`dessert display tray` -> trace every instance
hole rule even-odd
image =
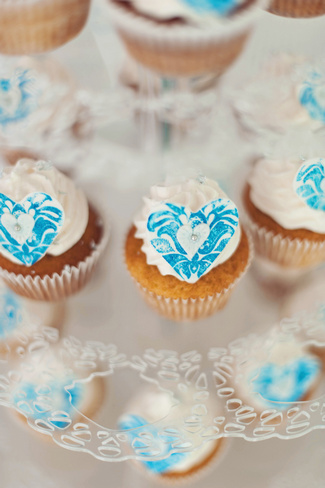
[[[254,149],[237,132],[222,94],[239,84],[240,77],[256,72],[260,64],[271,52],[283,50],[315,57],[322,56],[321,47],[325,38],[323,18],[309,21],[293,21],[275,18],[265,14],[251,40],[244,55],[221,81],[217,95],[219,102],[218,109],[208,124],[212,135],[203,151],[201,145],[203,134],[196,130],[177,145],[168,137],[161,143],[160,133],[167,130],[162,124],[151,124],[147,114],[143,120],[147,125],[138,132],[132,116],[132,98],[118,86],[118,74],[123,51],[108,21],[104,2],[94,3],[90,23],[80,37],[67,46],[56,51],[55,56],[69,68],[83,85],[91,90],[104,92],[109,113],[107,122],[98,128],[92,141],[63,149],[58,157],[63,168],[66,156],[69,170],[80,184],[84,186],[90,199],[100,205],[111,224],[111,237],[106,256],[93,281],[79,294],[67,301],[65,323],[61,332],[68,350],[81,351],[100,350],[104,344],[121,363],[127,360],[136,367],[127,366],[104,376],[106,400],[92,429],[116,429],[117,419],[132,396],[147,380],[160,378],[156,370],[150,373],[150,367],[141,369],[141,361],[147,360],[147,366],[163,358],[178,358],[182,365],[198,358],[199,366],[207,375],[214,371],[220,375],[217,362],[237,351],[238,345],[249,355],[255,338],[267,333],[286,313],[286,304],[290,299],[290,289],[279,295],[270,287],[262,287],[253,267],[235,290],[226,308],[212,317],[193,323],[178,324],[160,317],[143,302],[126,269],[123,256],[124,241],[133,216],[149,186],[161,180],[165,173],[188,174],[199,171],[219,180],[231,195],[236,195],[241,166],[254,156]],[[324,462],[324,421],[320,403],[309,410],[309,418],[295,422],[289,419],[292,430],[275,428],[263,433],[264,440],[259,439],[253,429],[245,424],[242,432],[229,429],[224,452],[214,469],[197,482],[197,486],[250,487],[323,486],[325,477]],[[39,435],[29,426],[15,420],[10,407],[0,406],[0,483],[4,488],[35,487],[103,487],[109,484],[127,487],[155,486],[155,482],[140,474],[129,461],[123,461],[123,455],[117,455],[116,462],[105,462],[105,452],[87,448],[85,444],[74,445]],[[319,279],[325,272],[321,269],[308,277]],[[321,384],[318,397],[325,393],[325,387]],[[4,363],[0,365],[0,374],[6,374]],[[291,321],[287,321],[281,326],[290,328]],[[226,348],[233,343],[232,353]],[[218,130],[222,125],[230,130]],[[148,122],[152,133],[147,132]],[[57,341],[55,334],[51,340]]]

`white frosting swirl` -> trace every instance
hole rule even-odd
[[[60,172],[49,163],[27,159],[22,159],[13,167],[6,167],[3,171],[0,181],[0,193],[4,194],[13,200],[19,202],[27,195],[34,192],[42,192],[47,194],[56,199],[61,205],[64,211],[64,222],[60,232],[54,241],[49,247],[46,254],[57,256],[62,254],[68,250],[79,241],[84,233],[88,223],[89,209],[87,200],[83,192],[76,188],[75,184],[66,176]],[[21,263],[8,252],[0,247],[0,253],[5,256],[9,261]]]
[[[182,183],[169,186],[159,185],[151,187],[149,197],[144,197],[144,205],[140,212],[136,215],[134,222],[136,229],[136,237],[143,240],[142,250],[146,256],[148,264],[157,266],[162,276],[171,275],[181,280],[181,277],[176,272],[156,250],[151,243],[152,236],[147,228],[148,217],[164,203],[173,203],[187,208],[192,212],[196,212],[202,207],[213,201],[220,199],[225,199],[229,200],[226,194],[222,191],[217,183],[212,180],[204,178],[197,179],[191,179]],[[218,266],[230,258],[236,250],[240,241],[241,235],[240,225],[235,232],[224,249],[209,268],[208,271]]]
[[[193,24],[204,24],[214,22],[225,18],[238,6],[242,4],[245,0],[228,0],[229,5],[226,5],[225,2],[221,2],[218,10],[218,5],[212,6],[209,9],[201,5],[197,2],[197,6],[192,6],[184,1],[180,0],[129,0],[137,11],[154,19],[161,20],[168,20],[176,18],[181,18]]]
[[[294,184],[297,173],[300,168],[304,164],[301,160],[293,159],[276,160],[268,159],[261,159],[255,165],[249,178],[249,182],[251,189],[250,194],[250,198],[254,205],[264,213],[272,218],[283,227],[290,230],[297,229],[304,229],[325,235],[325,213],[310,207],[298,196],[294,188]]]

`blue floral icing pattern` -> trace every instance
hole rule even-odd
[[[301,104],[307,111],[309,115],[312,119],[317,120],[325,124],[325,84],[322,82],[321,77],[318,73],[313,73],[310,80],[304,82],[303,86],[299,94],[299,100]],[[323,93],[323,97],[318,96],[320,91],[324,92]]]
[[[266,407],[276,408],[280,410],[288,409],[287,402],[296,402],[302,399],[306,394],[321,371],[321,363],[316,359],[300,358],[292,362],[282,366],[272,363],[268,363],[263,366],[252,375],[252,386],[254,393],[260,394],[264,401]]]
[[[171,447],[170,443],[174,440],[172,437],[164,436],[163,440],[159,438],[158,431],[154,425],[149,425],[147,421],[140,416],[134,415],[126,415],[119,422],[119,429],[128,431],[127,434],[130,442],[138,451],[139,455],[150,457],[157,453],[149,451],[146,442],[142,443],[141,438],[141,431],[139,431],[139,427],[146,426],[143,432],[150,432],[155,439],[159,442],[159,446],[163,451],[160,456],[167,456],[171,451]],[[152,461],[141,461],[152,473],[163,473],[172,470],[173,466],[175,466],[186,457],[187,453],[171,453],[167,459]],[[132,431],[132,429],[137,429],[136,431]],[[143,446],[143,451],[140,450]]]
[[[170,203],[163,204],[161,209],[150,214],[147,224],[147,229],[154,235],[150,242],[154,248],[174,270],[182,280],[193,283],[209,271],[215,261],[228,244],[238,227],[238,211],[234,203],[226,199],[219,199],[209,203],[196,212],[192,212],[185,207]]]
[[[6,290],[1,294],[0,299],[0,340],[9,336],[15,329],[21,325],[23,320],[21,308],[21,300],[14,293],[9,290]]]
[[[225,16],[229,14],[233,10],[237,7],[240,2],[237,0],[181,0],[186,4],[193,9],[198,12],[205,13],[216,13],[219,15]]]
[[[21,263],[27,266],[31,266],[36,262],[43,257],[47,250],[61,230],[64,220],[64,212],[61,204],[49,195],[44,193],[36,192],[28,195],[18,204],[5,195],[0,192],[0,245]]]
[[[39,419],[48,422],[57,429],[65,429],[71,424],[75,411],[82,402],[84,397],[84,386],[80,383],[76,383],[73,388],[68,390],[64,389],[73,382],[74,378],[66,377],[68,378],[49,381],[45,384],[38,384],[28,381],[21,383],[13,394],[13,404],[23,413],[35,420]]]
[[[297,173],[294,184],[295,190],[298,196],[312,209],[325,212],[325,168],[324,161],[321,159],[315,163],[314,161],[304,164]]]
[[[28,69],[23,71],[19,71],[11,78],[0,78],[0,125],[5,126],[11,123],[19,121],[26,118],[36,107],[36,100],[35,93],[33,93],[33,87],[34,81],[31,77]]]

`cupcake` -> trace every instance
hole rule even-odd
[[[313,134],[325,127],[325,107],[324,100],[325,84],[322,66],[312,66],[305,58],[281,53],[272,57],[260,70],[254,77],[246,82],[243,89],[242,85],[237,92],[231,94],[231,101],[236,117],[247,134],[257,134],[261,133],[264,137],[269,135],[282,136],[293,130],[295,134],[295,143],[299,142],[299,137],[308,131]],[[297,135],[298,129],[302,134]]]
[[[251,252],[248,237],[239,224],[237,208],[214,181],[202,177],[170,186],[155,186],[151,188],[149,197],[144,197],[144,206],[137,215],[127,237],[125,251],[126,266],[148,304],[168,318],[180,321],[194,320],[205,317],[221,309],[227,302],[235,286],[247,269],[251,258]]]
[[[60,355],[54,350],[48,349],[46,353],[33,355],[18,368],[18,373],[10,386],[11,405],[15,408],[10,410],[11,414],[24,426],[27,422],[39,432],[50,434],[65,432],[72,425],[83,421],[84,417],[92,419],[97,413],[102,405],[105,393],[103,379],[97,376],[90,379],[83,379],[77,370],[66,364],[60,359]]]
[[[320,16],[325,14],[325,0],[272,0],[269,8],[269,12],[278,15],[286,17],[305,18]]]
[[[272,346],[260,350],[257,357],[240,366],[236,379],[235,388],[237,396],[247,405],[252,407],[260,414],[267,410],[274,409],[285,411],[292,407],[294,403],[311,400],[321,380],[322,365],[319,359],[297,340],[274,336],[274,342]]]
[[[45,2],[41,0],[2,0],[0,8],[0,53],[10,55],[33,54],[45,52],[59,47],[75,37],[81,31],[87,21],[90,4],[90,0],[48,0]]]
[[[259,256],[268,262],[279,266],[283,269],[300,270],[306,270],[325,262],[325,162],[322,158],[304,161],[292,158],[280,160],[261,159],[256,162],[248,179],[243,196],[247,225],[252,234],[256,251]]]
[[[225,441],[221,438],[203,443],[198,447],[193,446],[191,452],[177,452],[177,447],[172,432],[176,433],[178,428],[182,427],[187,417],[191,415],[191,392],[181,393],[177,399],[164,391],[158,391],[152,388],[145,388],[133,398],[118,422],[119,428],[126,431],[130,445],[136,451],[137,457],[143,458],[134,462],[135,466],[142,472],[157,481],[169,483],[177,483],[184,482],[194,479],[203,474],[217,462],[223,453]],[[213,414],[217,417],[218,407],[213,408],[209,404],[210,423],[213,423]],[[164,427],[159,428],[157,423],[164,418]],[[141,439],[146,439],[151,444],[141,443]],[[157,458],[157,460],[146,460],[149,456]],[[169,438],[166,431],[171,433]]]
[[[0,275],[8,286],[17,294],[36,300],[53,301],[62,300],[84,287],[91,277],[108,240],[108,232],[103,223],[97,210],[89,204],[83,192],[67,177],[47,162],[22,159],[14,166],[6,167],[3,171],[0,180]]]
[[[90,131],[91,119],[90,113],[82,99],[81,92],[72,76],[57,62],[50,58],[39,61],[26,57],[15,59],[9,59],[3,62],[0,68],[0,143],[7,146],[31,147],[31,152],[42,143],[45,151],[52,144],[54,136],[59,136],[62,145],[62,135],[66,134],[72,138],[79,138]]]
[[[142,0],[108,0],[112,19],[125,46],[130,55],[142,65],[165,76],[196,76],[212,72],[221,73],[231,65],[240,54],[252,30],[254,24],[260,12],[259,6],[264,3],[257,0],[227,0],[220,2],[193,0],[166,0],[162,1]]]

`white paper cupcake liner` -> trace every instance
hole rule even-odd
[[[84,26],[88,17],[90,5],[90,0],[54,0],[39,2],[23,0],[13,2],[9,0],[2,0],[0,8],[0,53],[12,55],[17,55],[39,53],[51,50],[64,44],[76,36]]]
[[[146,303],[167,318],[179,322],[187,322],[205,318],[222,309],[227,303],[234,289],[238,283],[246,273],[250,266],[254,256],[253,243],[250,234],[246,231],[249,247],[249,255],[248,260],[244,269],[238,277],[226,288],[221,292],[211,296],[207,296],[203,298],[175,299],[158,295],[144,287],[134,279],[135,282]]]
[[[3,280],[13,291],[22,296],[36,300],[45,301],[56,301],[63,300],[79,291],[88,283],[97,265],[99,260],[107,245],[110,233],[110,224],[105,222],[103,228],[103,235],[100,242],[87,258],[79,263],[78,266],[67,267],[59,274],[55,272],[52,276],[47,275],[42,278],[39,276],[34,277],[31,275],[26,276],[14,274],[0,267],[0,276]]]
[[[108,1],[111,17],[125,44],[131,56],[141,63],[152,69],[156,70],[168,75],[184,75],[193,76],[200,73],[218,71],[222,71],[235,60],[240,53],[247,38],[262,9],[268,5],[268,0],[259,0],[253,5],[231,19],[222,20],[214,25],[210,25],[200,28],[190,25],[165,25],[154,21],[121,7],[112,1]],[[193,53],[196,53],[196,59],[193,61]]]
[[[260,226],[251,220],[246,212],[245,218],[245,222],[252,236],[256,253],[260,256],[285,268],[312,268],[320,264],[325,261],[325,242],[318,242],[305,239],[299,239],[297,238],[291,239],[275,233]]]

